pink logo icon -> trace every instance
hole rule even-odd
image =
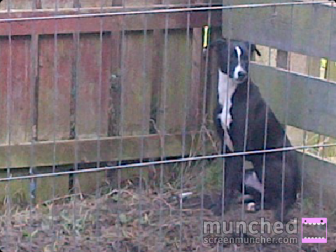
[[[302,218],[301,231],[302,243],[327,243],[327,218]]]

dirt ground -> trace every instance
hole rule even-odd
[[[256,244],[252,243],[240,244],[206,244],[207,235],[203,235],[203,221],[241,221],[242,210],[241,205],[238,204],[225,214],[224,219],[220,216],[214,214],[211,209],[215,197],[207,193],[201,194],[196,191],[181,202],[181,190],[176,188],[169,183],[165,183],[163,187],[156,187],[144,182],[139,190],[139,182],[127,180],[118,189],[109,187],[101,188],[99,195],[87,195],[81,194],[71,195],[42,204],[35,207],[3,206],[3,214],[0,218],[1,230],[0,246],[2,251],[40,251],[47,252],[56,251],[129,252],[184,251],[201,251],[208,252],[221,251],[225,252],[234,251],[266,251],[333,252],[336,248],[336,226],[332,223],[328,223],[328,244],[300,244],[301,229],[299,224],[299,234],[287,234],[277,235],[273,233],[262,235],[266,237],[298,238],[299,243],[289,244]],[[248,223],[254,220],[260,220],[262,212],[255,213],[244,213],[244,220]],[[237,234],[224,235],[230,238],[253,238],[260,237],[260,234]],[[318,236],[324,231],[316,229],[308,230],[310,236]],[[300,202],[292,212],[292,216],[300,217]],[[268,220],[273,221],[272,212],[265,211],[263,216]]]

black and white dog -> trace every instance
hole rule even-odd
[[[223,147],[227,153],[233,152],[254,151],[287,147],[291,146],[283,128],[268,105],[264,101],[257,86],[249,79],[249,65],[250,59],[254,52],[260,53],[252,43],[232,40],[219,39],[210,45],[216,49],[218,57],[219,78],[218,83],[218,104],[214,114],[214,121]],[[264,189],[264,209],[275,209],[276,219],[282,219],[295,201],[300,178],[297,160],[295,151],[287,151],[285,152],[272,152],[264,154],[251,154],[245,156],[246,160],[252,162],[257,179],[250,177],[246,177],[244,182],[245,188],[251,192],[259,207],[261,202],[261,193]],[[233,156],[225,158],[225,205],[229,206],[233,199],[234,191],[238,190],[242,191],[243,167],[243,156]]]

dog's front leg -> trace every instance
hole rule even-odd
[[[225,159],[224,176],[224,200],[223,198],[224,206],[225,210],[229,209],[232,204],[236,201],[236,198],[237,192],[241,190],[242,184],[243,161],[243,158],[240,156],[236,156],[238,157],[226,157]]]
[[[220,196],[217,201],[211,208],[216,215],[221,215],[225,210],[225,212],[229,210],[231,205],[235,202],[237,190],[238,192],[241,188],[242,182],[242,169],[243,161],[242,157],[225,157],[224,160],[224,168],[223,166],[224,179],[222,187],[224,191]]]

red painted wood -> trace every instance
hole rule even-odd
[[[31,113],[33,108],[31,107],[32,101],[32,90],[31,75],[31,49],[30,51],[31,42],[29,37],[12,37],[12,83],[11,90],[12,88],[11,101],[11,137],[12,143],[20,143],[32,140],[31,139],[32,130],[32,115]]]
[[[122,45],[124,55],[122,56],[123,70],[122,87],[123,105],[123,119],[122,123],[123,129],[123,135],[146,135],[149,131],[150,107],[151,92],[153,72],[152,65],[153,37],[151,33],[147,34],[147,40],[145,45],[143,32],[132,32],[125,35]]]
[[[86,33],[95,32],[99,32],[101,27],[100,25],[101,19],[103,22],[103,31],[120,31],[123,29],[130,31],[144,30],[143,15],[130,15],[124,17],[120,16],[116,16],[94,17],[77,19],[73,18],[57,20],[53,19],[46,20],[24,21],[11,22],[11,30],[8,29],[8,24],[4,22],[0,22],[0,36],[8,35],[10,33],[13,35],[30,35],[33,27],[36,34],[53,34],[57,31],[58,34],[67,34],[76,32]],[[208,18],[208,12],[204,11],[190,13],[190,28],[201,27],[207,24]],[[169,15],[169,28],[171,29],[186,28],[187,24],[185,13],[175,13]],[[152,14],[147,17],[148,23],[148,29],[165,29],[165,14]],[[212,25],[221,25],[221,13],[215,10],[212,14]]]
[[[108,101],[111,65],[111,48],[109,42],[109,34],[104,35],[102,43],[101,43],[99,34],[80,35],[79,64],[77,71],[78,79],[76,95],[77,93],[76,112],[76,127],[79,138],[94,138],[98,136],[107,136],[108,116]],[[100,67],[102,70],[102,76],[101,83],[99,83]]]
[[[121,71],[120,72],[121,66],[121,32],[112,32],[111,35],[110,46],[111,44],[111,79],[110,77],[111,82],[110,97],[108,105],[109,107],[109,123],[108,136],[118,136],[120,133],[120,121],[121,89],[121,85],[120,81]]]
[[[1,144],[8,143],[9,139],[11,144],[30,142],[33,130],[32,125],[32,102],[31,98],[32,93],[31,72],[31,64],[30,41],[30,37],[12,37],[11,44],[9,44],[9,40],[5,38],[0,40],[0,44],[1,48],[0,53],[0,92],[1,90],[0,99],[1,97],[0,106],[0,134]],[[9,129],[7,126],[9,122]]]
[[[7,10],[9,3],[12,10],[32,10],[32,2],[34,1],[20,0],[5,0],[1,2],[0,7],[1,10]]]
[[[56,140],[69,139],[71,131],[75,126],[79,139],[95,139],[99,136],[120,135],[120,99],[122,94],[124,99],[122,127],[124,135],[140,135],[149,133],[150,112],[158,124],[165,123],[166,132],[177,133],[181,131],[185,113],[183,101],[188,94],[197,108],[200,102],[193,97],[199,95],[201,84],[198,74],[200,66],[186,67],[186,55],[191,59],[198,60],[200,55],[196,48],[191,45],[186,48],[186,31],[187,21],[185,13],[168,14],[169,20],[168,60],[163,68],[163,30],[165,26],[165,14],[152,14],[147,16],[148,39],[145,45],[143,39],[144,15],[54,20],[26,21],[17,21],[10,24],[1,21],[6,14],[0,14],[0,143],[8,143],[7,115],[10,115],[11,143],[21,144],[30,141],[34,130],[35,102],[37,102],[37,129],[39,141],[52,140],[55,134]],[[39,34],[38,55],[38,89],[34,90],[35,82],[30,76],[36,72],[31,70],[33,59],[31,49],[31,39],[30,34]],[[207,25],[208,12],[190,13],[191,23],[190,28]],[[58,83],[55,91],[54,32],[58,32]],[[167,101],[164,107],[162,99],[162,73],[166,71],[165,87],[167,88]],[[12,14],[14,16],[53,15],[53,12],[42,11]],[[125,149],[138,152],[139,140],[124,145]],[[143,70],[144,61],[143,51],[147,45],[146,60],[148,74],[144,79]],[[221,12],[212,12],[214,23],[221,24]],[[195,117],[199,121],[199,111],[191,110],[191,123],[194,127]],[[79,154],[86,152],[91,153],[96,151],[96,146],[91,145],[89,149],[79,148]],[[12,34],[12,56],[9,55],[8,34]],[[197,86],[190,90],[186,83],[192,77]],[[62,161],[66,155],[75,155],[67,151],[56,156]],[[9,69],[12,73],[11,78],[10,89],[7,91]],[[98,35],[101,29],[105,32],[102,44]],[[76,49],[75,33],[79,35],[79,43]],[[42,160],[47,153],[37,152],[36,156],[41,155]],[[122,29],[126,31],[125,36],[120,36]],[[119,71],[122,63],[125,72]],[[164,109],[166,113],[165,118],[161,117]],[[76,66],[76,52],[79,60]],[[121,56],[121,46],[125,48]],[[20,154],[14,154],[13,160]],[[8,112],[7,103],[11,107]],[[100,87],[99,79],[102,76]],[[38,97],[37,101],[31,99]],[[47,3],[42,0],[42,5]],[[130,155],[126,150],[125,155]]]
[[[192,33],[192,53],[191,58],[192,56],[191,63],[191,79],[190,92],[187,103],[188,110],[187,115],[187,130],[200,130],[201,125],[202,121],[202,113],[203,105],[202,96],[204,88],[204,77],[202,74],[202,64],[204,60],[203,54],[202,41],[202,37],[203,33],[202,28],[195,28]]]
[[[184,128],[187,115],[187,112],[185,108],[185,103],[190,93],[191,65],[186,62],[191,62],[191,36],[189,36],[189,43],[187,46],[187,39],[186,30],[178,30],[174,31],[171,31],[168,36],[168,44],[166,49],[167,51],[167,57],[166,62],[163,66],[165,73],[162,89],[166,89],[166,100],[164,105],[162,101],[162,109],[165,109],[165,117],[162,118],[161,125],[164,124],[165,131],[168,133],[173,133],[180,132]]]
[[[41,0],[41,8],[44,9],[55,9],[55,0]],[[58,8],[72,8],[73,6],[73,0],[58,0]]]
[[[198,3],[209,3],[209,0],[164,0],[111,0],[107,1],[107,0],[102,1],[98,0],[58,0],[58,8],[62,9],[63,8],[74,8],[72,7],[88,8],[101,7],[121,6],[124,1],[126,7],[144,7],[146,2],[148,6],[154,4],[156,5],[164,3],[171,5],[175,4],[180,6],[182,4],[186,5],[190,2],[191,4]],[[12,10],[24,10],[31,9],[34,1],[20,0],[3,0],[0,6],[0,10],[1,9],[5,10],[9,2],[11,3]],[[38,8],[43,9],[54,9],[55,4],[56,0],[35,0]]]
[[[9,48],[8,39],[4,38],[0,38],[0,49],[1,47],[0,54],[0,143],[3,144],[8,143],[8,137],[7,116],[8,116],[7,109],[7,105],[8,99],[7,84],[8,86],[7,80],[9,61]]]

